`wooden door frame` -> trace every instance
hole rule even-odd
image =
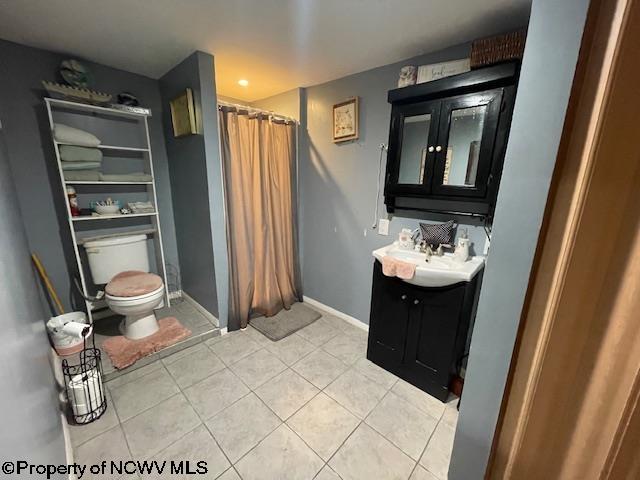
[[[640,48],[640,0],[593,0],[589,13],[568,113],[524,312],[487,478],[498,479],[544,479],[640,478],[640,459],[634,447],[640,440],[640,332],[640,321],[636,321],[640,307],[640,202],[638,198],[640,190],[640,62],[636,55]]]

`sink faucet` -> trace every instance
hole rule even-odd
[[[453,247],[452,245],[448,244],[440,244],[437,249],[435,253],[438,256],[443,256],[444,254],[443,249],[447,248],[448,249],[452,249]]]
[[[419,247],[420,252],[425,253],[426,257],[425,262],[429,262],[431,257],[434,256],[443,257],[445,248],[450,249],[454,247],[449,244],[441,244],[434,250],[430,245],[423,241]]]
[[[420,244],[419,248],[420,252],[425,253],[426,255],[425,261],[429,263],[431,256],[435,254],[435,253],[431,247],[432,246],[426,243],[427,242],[422,241]]]

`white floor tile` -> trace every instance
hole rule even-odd
[[[265,348],[282,360],[286,364],[290,366],[298,361],[316,349],[317,347],[300,336],[296,335],[289,335],[289,336],[270,344]]]
[[[448,476],[448,472],[455,433],[455,429],[443,422],[440,422],[430,440],[425,451],[420,460],[420,464],[426,469],[437,477],[442,480],[446,480]]]
[[[265,349],[261,349],[231,365],[230,369],[251,389],[255,389],[286,369],[287,367],[279,358]]]
[[[139,460],[147,459],[166,448],[199,425],[201,421],[182,394],[178,394],[123,423],[122,427],[134,459]]]
[[[387,390],[368,378],[353,370],[349,370],[324,389],[324,392],[350,411],[350,412],[363,420],[373,409],[383,397]]]
[[[170,375],[164,368],[160,368],[136,380],[114,388],[110,388],[111,396],[120,421],[125,421],[130,418],[174,395],[179,392],[179,389]]]
[[[359,420],[327,395],[320,393],[290,418],[287,422],[290,428],[300,436],[323,460],[327,461],[336,452],[338,448],[359,424]]]
[[[368,426],[363,422],[348,439],[329,462],[330,467],[344,480],[363,480],[367,479],[386,480],[408,479],[415,464],[416,463],[396,447]]]
[[[366,423],[398,447],[405,453],[417,461],[422,453],[436,427],[438,420],[422,412],[390,391],[366,419]]]
[[[205,424],[218,442],[230,461],[235,463],[283,422],[270,410],[263,403],[255,394],[251,393],[216,415]]]
[[[238,462],[235,466],[243,480],[312,480],[322,468],[324,464],[322,460],[294,433],[284,424],[283,424]]]
[[[318,388],[323,389],[333,381],[340,375],[345,372],[348,367],[344,363],[320,349],[319,349],[305,357],[291,367],[295,371]]]
[[[207,473],[195,475],[193,477],[206,480],[214,480],[231,466],[229,462],[205,427],[201,425],[160,452],[152,458],[159,463],[166,462],[162,475],[144,475],[145,479],[149,478],[153,479],[160,478],[176,478],[177,475],[171,475],[171,461],[176,463],[188,461],[190,465],[190,469],[196,469],[198,462],[202,461],[206,462]]]
[[[439,420],[444,412],[445,407],[444,403],[403,380],[399,380],[393,387],[391,391],[403,399],[425,413]]]
[[[229,370],[225,369],[208,377],[205,379],[185,389],[184,393],[187,398],[200,417],[205,420],[210,418],[249,393],[250,390]]]
[[[255,390],[255,392],[266,404],[271,409],[283,420],[287,419],[316,395],[320,391],[295,372],[289,369],[279,375]]]

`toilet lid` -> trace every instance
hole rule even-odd
[[[106,286],[105,290],[108,295],[116,297],[134,297],[144,295],[152,292],[162,287],[163,283],[161,277],[155,274],[138,271],[124,271],[114,276]]]

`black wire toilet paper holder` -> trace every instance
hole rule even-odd
[[[101,350],[95,347],[95,342],[92,338],[90,346],[87,346],[87,339],[85,335],[84,340],[84,348],[79,353],[79,363],[72,364],[65,358],[62,362],[62,369],[66,396],[71,416],[76,424],[84,425],[95,421],[103,415],[107,408],[107,401],[102,380],[103,376],[101,356]]]

